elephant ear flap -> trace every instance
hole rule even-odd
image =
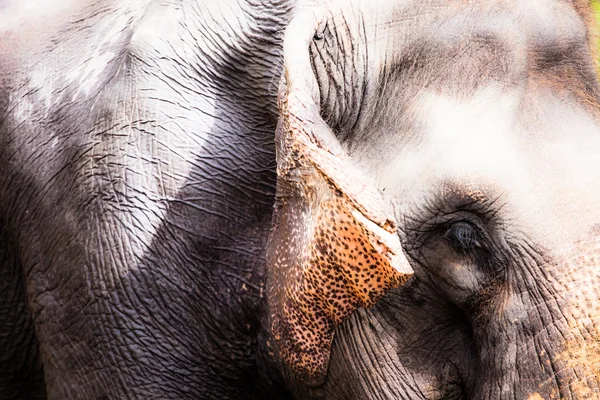
[[[309,44],[322,24],[313,12],[297,13],[287,29],[284,42],[285,73],[279,95],[279,121],[276,133],[277,167],[276,204],[267,252],[268,273],[267,284],[268,308],[271,333],[270,341],[288,379],[312,386],[321,384],[326,376],[335,327],[357,308],[371,306],[389,290],[403,284],[413,272],[401,249],[393,214],[376,188],[351,161],[319,113],[319,91],[310,61]]]

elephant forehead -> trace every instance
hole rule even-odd
[[[473,97],[465,101],[461,101],[448,96],[431,93],[426,91],[421,94],[418,102],[420,109],[418,118],[427,131],[422,148],[426,151],[416,155],[416,160],[422,157],[439,160],[433,172],[437,175],[444,174],[452,178],[463,175],[467,171],[478,171],[482,174],[501,179],[506,175],[513,176],[516,170],[521,168],[518,151],[513,138],[506,134],[514,127],[521,93],[514,91],[501,94],[502,90],[497,87],[491,86],[480,91]]]
[[[568,236],[570,242],[576,237],[582,237],[600,221],[600,210],[595,201],[599,197],[600,166],[600,137],[593,115],[568,96],[558,96],[547,90],[532,94],[520,89],[507,89],[492,84],[465,100],[441,94],[422,92],[415,101],[417,132],[402,132],[398,134],[411,136],[411,140],[399,139],[402,145],[389,152],[388,170],[383,179],[386,188],[391,186],[398,203],[419,203],[443,187],[460,187],[465,193],[481,192],[486,194],[482,198],[499,199],[505,213],[549,246],[561,245]]]
[[[513,133],[516,127],[522,93],[516,90],[506,91],[496,86],[489,86],[468,99],[458,99],[451,96],[427,91],[421,92],[412,105],[416,119],[409,131],[397,132],[397,143],[401,143],[396,149],[388,165],[392,166],[393,172],[385,175],[390,177],[398,195],[420,195],[420,190],[429,193],[431,185],[439,185],[441,181],[458,183],[454,186],[475,186],[484,184],[501,189],[503,183],[518,179],[525,180],[525,167],[518,139]],[[406,140],[409,135],[412,140]]]

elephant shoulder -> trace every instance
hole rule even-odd
[[[4,109],[4,118],[8,124],[11,120],[18,125],[42,120],[55,113],[56,108],[71,107],[77,103],[95,98],[117,74],[126,55],[127,44],[130,37],[134,21],[143,11],[142,2],[115,0],[100,1],[54,0],[34,0],[16,1],[0,2],[0,112]]]

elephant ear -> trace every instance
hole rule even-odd
[[[297,14],[287,29],[284,42],[284,60],[285,73],[279,95],[280,116],[276,133],[277,165],[277,189],[273,225],[267,248],[268,277],[267,282],[268,307],[271,335],[270,341],[288,379],[312,386],[321,384],[326,377],[335,327],[357,308],[371,306],[389,290],[403,284],[413,272],[402,251],[393,214],[374,184],[365,177],[343,150],[337,139],[320,114],[318,85],[311,67],[309,44],[323,23],[311,11]]]

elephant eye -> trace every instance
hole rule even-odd
[[[449,243],[454,250],[461,254],[465,254],[482,247],[479,238],[479,233],[476,227],[469,223],[465,222],[457,222],[447,227],[443,236]]]

